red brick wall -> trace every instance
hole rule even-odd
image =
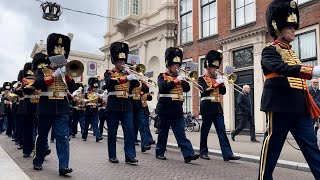
[[[238,28],[231,30],[231,1],[225,0],[218,0],[218,35],[214,37],[208,38],[205,40],[199,40],[199,34],[201,34],[199,27],[200,22],[199,21],[199,0],[193,0],[193,43],[186,45],[181,45],[184,50],[184,59],[192,58],[194,62],[198,62],[199,56],[204,55],[211,49],[221,49],[220,45],[216,43],[217,40],[225,38],[240,33],[250,30],[255,29],[266,26],[265,15],[266,9],[269,4],[272,0],[256,0],[256,22],[242,28]],[[315,0],[307,4],[299,6],[300,10],[300,19],[301,23],[300,28],[306,27],[320,22],[320,1]],[[198,115],[198,109],[199,101],[198,92],[194,88],[193,93],[193,113]],[[266,41],[268,42],[272,41],[272,37],[267,37]],[[177,16],[179,20],[179,8],[177,8]]]

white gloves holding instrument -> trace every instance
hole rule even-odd
[[[218,77],[218,79],[216,79],[216,81],[219,85],[220,84],[224,83],[224,79],[222,77]]]
[[[320,66],[314,66],[312,73],[312,76],[315,77],[320,77]]]
[[[186,76],[184,74],[180,73],[177,77],[178,80],[181,81],[186,79]]]
[[[51,75],[54,77],[56,77],[60,75],[65,73],[66,71],[66,67],[64,66],[61,68],[56,69],[54,73]]]
[[[141,78],[137,75],[135,74],[131,74],[127,76],[127,80],[129,81],[134,80],[138,80]]]

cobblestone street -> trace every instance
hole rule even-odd
[[[124,163],[123,140],[117,140],[117,153],[120,164],[112,164],[108,162],[106,137],[101,143],[96,143],[94,138],[90,135],[88,141],[84,142],[78,137],[71,140],[71,153],[70,166],[74,171],[68,179],[93,179],[97,180],[104,179],[179,179],[195,179],[240,180],[253,180],[257,179],[258,169],[258,164],[241,161],[225,163],[221,157],[214,157],[209,161],[200,159],[189,164],[185,164],[180,151],[173,149],[168,149],[166,154],[168,161],[157,160],[154,156],[154,148],[146,153],[140,153],[140,147],[136,146],[139,165],[128,165]],[[58,179],[65,178],[58,175],[58,163],[54,143],[48,143],[53,152],[46,158],[42,171],[37,171],[33,170],[32,159],[23,159],[21,150],[17,150],[17,146],[5,135],[0,135],[0,144],[3,148],[13,159],[30,178],[35,180],[52,179]],[[306,172],[277,167],[274,173],[274,179],[289,180],[303,180],[314,179],[310,172]]]

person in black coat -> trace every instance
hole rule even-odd
[[[201,127],[200,142],[200,154],[202,159],[210,160],[210,157],[208,155],[208,149],[207,145],[208,137],[212,124],[214,124],[219,140],[220,145],[224,161],[234,160],[238,160],[241,158],[238,156],[234,156],[228,139],[226,133],[223,111],[220,99],[220,95],[224,95],[226,92],[226,88],[222,77],[217,76],[216,69],[219,68],[222,61],[222,53],[216,50],[212,50],[207,53],[205,58],[204,65],[207,73],[198,78],[198,82],[204,91],[201,93],[200,114],[201,112],[203,122]]]
[[[255,137],[255,128],[252,111],[252,101],[250,98],[250,86],[248,85],[244,85],[242,91],[243,92],[238,95],[237,102],[238,112],[236,113],[240,116],[241,120],[241,123],[235,130],[231,132],[231,138],[234,142],[235,140],[235,136],[238,134],[246,127],[248,121],[250,124],[250,133],[251,141],[254,142],[259,142]]]
[[[309,91],[314,101],[319,108],[320,106],[320,96],[319,83],[318,79],[314,78],[311,81],[311,86],[309,87]],[[317,132],[319,128],[319,118],[315,118],[314,121],[315,134],[317,135]]]
[[[273,179],[272,175],[279,157],[287,135],[290,131],[300,148],[306,160],[315,179],[320,179],[320,151],[317,143],[317,139],[314,132],[312,119],[320,116],[320,110],[313,100],[308,90],[306,80],[311,78],[320,76],[320,66],[307,66],[302,63],[291,49],[290,43],[294,41],[295,37],[295,32],[299,26],[299,12],[297,3],[293,0],[272,0],[268,7],[266,15],[267,21],[268,31],[274,39],[273,43],[268,43],[262,52],[261,59],[261,66],[266,79],[264,83],[263,92],[261,98],[261,105],[260,110],[266,113],[266,131],[261,152],[258,179],[263,180],[269,180]]]

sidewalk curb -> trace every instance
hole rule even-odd
[[[308,164],[291,161],[281,160],[279,159],[277,163],[277,167],[287,168],[290,169],[308,172],[311,172],[309,167]],[[260,157],[258,156],[251,155],[238,153],[234,153],[234,155],[239,156],[241,157],[241,161],[251,162],[255,163],[259,163],[260,161]],[[208,150],[210,155],[212,155],[222,157],[222,154],[220,150],[210,149]],[[175,149],[180,149],[177,144],[173,143],[167,143],[167,147]],[[196,146],[192,146],[195,151],[199,151],[200,149],[200,148]],[[117,135],[117,139],[124,139],[124,137],[120,135]],[[107,134],[103,134],[103,136],[107,136]]]
[[[12,179],[13,180],[30,180],[30,179],[25,173],[16,163],[5,151],[0,145],[0,165],[1,173],[0,180]]]

